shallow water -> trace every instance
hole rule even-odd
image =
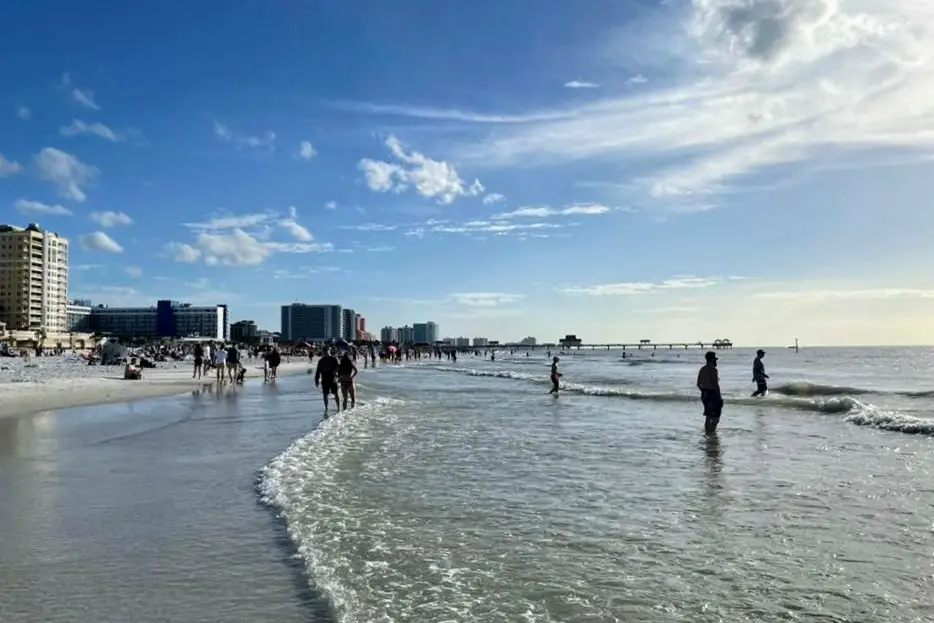
[[[307,579],[281,524],[256,498],[255,485],[258,469],[297,436],[309,430],[320,419],[317,411],[307,409],[307,377],[282,378],[277,386],[254,385],[221,392],[67,410],[20,418],[0,418],[0,619],[3,623],[132,621],[137,622],[295,622],[326,621],[327,607],[308,587]]]
[[[557,399],[547,396],[547,361],[542,353],[489,362],[463,356],[459,362],[416,362],[360,375],[367,406],[332,419],[296,443],[266,468],[261,486],[267,501],[280,508],[315,583],[332,599],[341,621],[865,621],[918,622],[932,619],[932,444],[931,350],[821,351],[771,352],[766,359],[774,393],[764,400],[750,400],[750,352],[721,352],[721,378],[728,400],[718,436],[705,438],[694,383],[700,353],[680,351],[621,361],[618,353],[581,353],[561,358],[568,391]]]

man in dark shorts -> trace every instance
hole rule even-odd
[[[700,391],[702,402],[704,406],[705,430],[708,435],[715,432],[720,419],[724,402],[723,401],[719,384],[719,377],[717,367],[717,354],[710,351],[705,354],[706,364],[699,371],[697,379],[697,387]]]
[[[762,359],[766,354],[764,350],[759,349],[753,364],[753,380],[757,385],[757,389],[750,397],[756,397],[765,396],[768,391],[767,380],[769,377],[766,373]]]
[[[322,389],[326,417],[329,405],[329,396],[333,395],[338,410],[340,410],[340,400],[338,390],[338,383],[337,378],[339,365],[339,361],[334,355],[331,349],[327,349],[317,365],[315,375],[315,386]]]
[[[201,343],[196,343],[193,350],[194,363],[193,378],[201,378],[202,374],[203,361],[204,353],[204,349]]]
[[[273,346],[271,350],[264,355],[266,362],[266,377],[268,381],[277,381],[277,370],[281,362],[281,355],[277,347]]]

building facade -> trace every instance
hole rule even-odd
[[[433,344],[439,340],[439,328],[436,323],[429,321],[424,323],[415,323],[413,326],[413,332],[414,336],[413,341],[417,343]]]
[[[241,320],[230,325],[230,339],[235,343],[253,343],[259,341],[259,333],[258,328],[255,322],[251,320]]]
[[[523,346],[536,346],[537,342],[536,338],[530,336],[522,339],[519,344]]]
[[[360,316],[352,309],[348,308],[344,308],[342,312],[342,330],[340,336],[349,342],[351,342],[358,339],[357,334],[357,318]]]
[[[470,338],[464,337],[455,337],[454,342],[455,346],[460,347],[470,347]]]
[[[344,336],[344,315],[342,305],[315,305],[298,303],[281,306],[281,319],[280,336],[283,341],[295,341],[301,339],[312,341],[320,341]]]
[[[30,224],[24,228],[0,224],[0,322],[4,322],[9,330],[44,329],[51,333],[68,331],[67,305],[69,254],[68,240],[56,234],[42,230],[37,224]]]
[[[111,307],[99,306],[91,308],[90,325],[92,331],[124,337],[164,338],[197,337],[214,340],[229,340],[229,313],[226,305],[221,305],[201,307],[169,300],[160,300],[155,307],[144,308],[138,307]]]
[[[473,347],[484,347],[488,345],[490,341],[486,338],[480,337],[473,337]]]
[[[91,323],[91,316],[92,308],[90,302],[86,301],[72,301],[66,305],[66,330],[70,332],[83,333],[89,333],[93,331]]]

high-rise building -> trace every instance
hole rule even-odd
[[[389,326],[384,326],[380,331],[380,341],[384,343],[395,342],[399,342],[399,334],[397,329],[393,327]]]
[[[348,308],[344,308],[342,312],[342,328],[341,337],[350,342],[358,339],[357,334],[357,320],[358,314],[356,314],[355,310]]]
[[[406,325],[396,329],[398,336],[397,338],[398,342],[404,344],[413,343],[416,341],[413,327]]]
[[[68,330],[67,304],[68,280],[68,240],[56,234],[42,230],[36,223],[23,228],[7,225],[0,225],[0,319],[10,330],[25,330],[42,328],[49,332],[63,332]]]
[[[281,321],[280,338],[285,341],[293,341],[301,339],[313,341],[320,341],[344,336],[344,315],[342,305],[315,305],[300,303],[281,306]]]
[[[460,347],[470,347],[470,338],[464,337],[458,337],[454,339],[455,346]]]
[[[489,343],[489,339],[482,337],[473,337],[473,347],[486,347]]]
[[[537,342],[536,338],[530,336],[522,339],[519,343],[519,345],[528,346],[536,346]]]
[[[414,342],[418,343],[433,344],[439,340],[439,329],[436,323],[430,321],[423,323],[415,323],[413,326],[414,338]]]

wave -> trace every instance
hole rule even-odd
[[[312,432],[296,441],[262,470],[257,485],[257,491],[262,502],[278,511],[315,587],[327,597],[339,621],[354,622],[376,620],[375,613],[365,611],[372,601],[367,594],[367,579],[354,572],[344,538],[359,521],[354,515],[355,502],[353,488],[344,483],[347,458],[356,466],[360,457],[348,457],[350,453],[366,450],[367,445],[387,443],[386,427],[392,426],[401,411],[393,407],[404,404],[401,400],[379,397],[353,410],[322,421]]]
[[[771,391],[778,394],[759,398],[744,396],[724,396],[724,402],[728,405],[786,408],[828,414],[846,415],[845,421],[855,425],[872,427],[882,430],[911,434],[934,435],[934,420],[916,417],[895,411],[884,411],[871,404],[843,394],[859,395],[885,393],[854,388],[799,382],[783,386]],[[617,386],[599,386],[565,382],[561,384],[563,391],[584,395],[664,402],[699,402],[698,394],[674,392],[650,392],[630,391]],[[542,385],[550,385],[550,381],[542,375],[532,375],[503,370],[499,371],[438,367],[438,371],[459,373],[471,376],[504,378],[531,382]],[[903,396],[922,397],[934,395],[931,391],[896,392]]]
[[[934,390],[910,391],[894,391],[874,390],[849,386],[839,386],[813,383],[808,381],[798,381],[770,389],[770,393],[776,393],[788,396],[811,397],[816,396],[867,395],[871,394],[880,395],[895,395],[912,398],[927,398],[934,397]]]

